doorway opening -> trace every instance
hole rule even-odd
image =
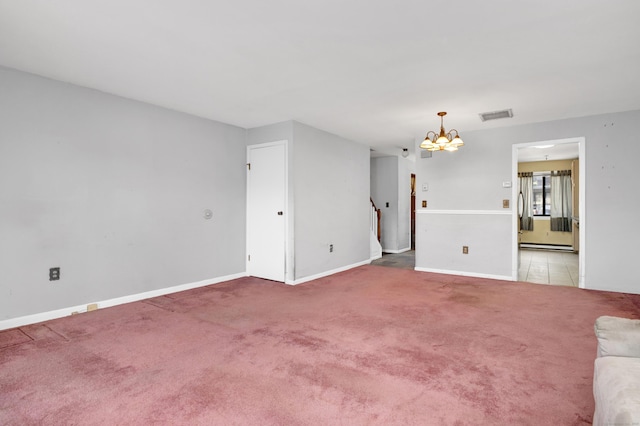
[[[512,280],[517,281],[525,281],[546,284],[575,286],[585,288],[584,260],[585,234],[585,163],[584,159],[585,141],[583,137],[565,139],[541,141],[531,143],[515,144],[512,148],[512,199],[516,201],[512,217]],[[571,188],[571,196],[565,200],[565,204],[570,205],[571,214],[565,213],[562,228],[558,229],[558,221],[550,211],[549,205],[558,201],[552,201],[550,173],[554,176],[560,174],[569,175],[571,179],[565,178],[566,185]],[[524,187],[521,192],[521,181]]]
[[[410,270],[415,270],[415,250],[410,250],[399,253],[383,253],[382,257],[371,262],[372,266],[373,265],[396,268]]]
[[[405,208],[398,208],[394,219],[390,213],[382,215],[381,221],[383,229],[385,225],[385,220],[397,220],[398,236],[403,232],[408,232],[406,241],[407,245],[401,244],[402,249],[394,250],[383,250],[381,257],[371,261],[371,265],[383,266],[411,270],[415,270],[415,207],[416,185],[415,173],[411,172],[409,175],[409,187],[405,186],[404,181],[399,182],[398,189],[398,201],[400,203],[409,201]],[[404,197],[408,194],[402,192],[409,190],[409,198]]]

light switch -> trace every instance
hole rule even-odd
[[[424,200],[422,202],[422,208],[427,208],[427,202],[428,201]]]
[[[504,199],[503,202],[503,208],[509,208],[509,204],[510,204],[508,199]]]
[[[510,188],[512,187],[512,183],[507,181],[508,182],[503,182],[502,185],[503,188]]]

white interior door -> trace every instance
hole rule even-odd
[[[284,141],[270,144],[256,145],[248,147],[247,190],[247,270],[249,275],[281,282],[285,281],[285,226],[286,186],[286,147]]]

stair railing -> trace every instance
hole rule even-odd
[[[380,243],[381,237],[381,210],[377,208],[372,198],[370,198],[371,206],[371,210],[370,223],[371,229]]]

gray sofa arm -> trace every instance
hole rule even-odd
[[[609,316],[601,316],[596,321],[594,327],[598,343],[597,357],[610,356],[633,357],[640,358],[640,320],[621,318]]]

